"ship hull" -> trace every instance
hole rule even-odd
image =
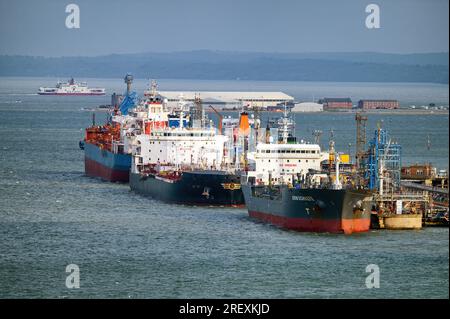
[[[370,211],[371,205],[369,193],[365,191],[353,190],[309,189],[296,189],[284,187],[269,189],[267,187],[243,185],[242,187],[248,211],[249,216],[283,228],[297,231],[312,232],[344,233],[348,234],[368,231],[370,227]]]
[[[131,165],[131,156],[128,154],[116,154],[107,150],[101,149],[96,145],[88,143],[84,143],[85,159],[85,175],[92,177],[97,177],[107,181],[126,183],[129,181],[129,173]]]
[[[239,176],[219,171],[190,171],[188,172],[183,172],[181,176],[178,180],[171,180],[161,178],[152,174],[145,176],[134,173],[130,173],[130,188],[137,193],[149,196],[155,199],[170,203],[190,205],[221,206],[228,206],[239,207],[244,205],[244,199],[239,183],[240,179]]]

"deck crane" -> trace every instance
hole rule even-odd
[[[219,133],[222,134],[222,130],[223,118],[222,114],[221,114],[211,105],[208,106],[217,114],[219,121],[218,125]]]

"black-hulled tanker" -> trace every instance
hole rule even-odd
[[[370,226],[371,193],[363,190],[299,188],[293,188],[285,185],[272,187],[243,184],[242,186],[248,210],[249,216],[262,220],[287,229],[312,232],[351,233],[368,231]]]
[[[206,127],[204,120],[200,119],[195,122],[195,117],[185,121],[186,116],[181,111],[175,116],[171,116],[173,127],[159,128],[149,128],[148,133],[137,136],[133,143],[132,162],[130,176],[130,186],[133,191],[150,196],[156,199],[172,203],[195,205],[241,206],[245,203],[240,184],[240,173],[229,154],[229,150],[226,146],[230,141],[230,137],[222,134],[212,126]],[[192,127],[193,121],[197,127]],[[191,123],[187,127],[186,123]]]
[[[231,206],[242,206],[244,203],[243,195],[241,190],[239,177],[235,174],[224,171],[210,170],[195,170],[191,171],[176,171],[164,173],[160,172],[136,173],[130,173],[130,188],[140,194],[148,195],[155,199],[171,203],[191,205],[208,205]]]
[[[247,208],[250,216],[285,228],[299,231],[345,233],[361,232],[368,231],[370,226],[371,195],[369,191],[355,187],[348,175],[340,174],[340,157],[348,157],[334,151],[334,141],[330,142],[329,152],[323,152],[318,144],[313,144],[302,141],[298,142],[291,133],[293,121],[287,117],[286,113],[280,122],[281,128],[277,143],[270,143],[269,139],[257,145],[254,156],[255,162],[255,169],[247,172],[242,178],[242,187]],[[324,163],[327,163],[328,171],[322,169]]]

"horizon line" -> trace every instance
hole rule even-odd
[[[92,58],[109,56],[120,55],[134,55],[157,54],[170,54],[185,53],[206,52],[217,53],[240,54],[277,54],[284,55],[307,54],[371,54],[394,55],[416,55],[439,54],[449,54],[449,51],[412,52],[404,53],[394,52],[372,51],[302,51],[290,52],[270,51],[272,52],[264,51],[243,51],[229,50],[201,49],[196,49],[194,50],[186,50],[164,51],[149,51],[139,52],[117,53],[111,53],[95,55],[56,55],[52,56],[48,55],[31,55],[12,53],[4,53],[0,54],[0,57],[23,57],[46,58]]]

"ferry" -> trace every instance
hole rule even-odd
[[[40,87],[37,93],[40,95],[105,95],[105,88],[89,88],[85,82],[76,83],[72,77],[68,82],[58,82],[55,87]]]

